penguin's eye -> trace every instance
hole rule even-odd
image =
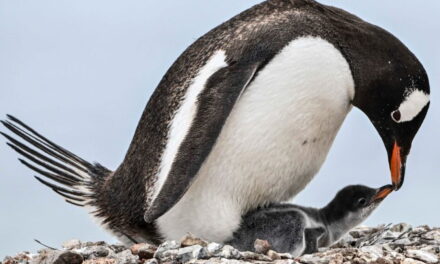
[[[358,205],[361,206],[365,206],[367,202],[368,201],[364,198],[360,198],[358,201]]]
[[[397,109],[391,113],[391,117],[394,122],[398,123],[407,122],[412,120],[429,104],[430,100],[429,94],[422,91],[416,89],[411,91],[406,95],[404,100]]]
[[[391,116],[393,120],[393,121],[398,122],[400,122],[401,118],[401,112],[398,110],[396,110],[392,112]]]

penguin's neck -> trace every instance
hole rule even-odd
[[[331,203],[324,207],[319,210],[319,214],[323,222],[325,223],[327,231],[325,237],[321,240],[322,242],[320,246],[329,246],[334,243],[338,241],[339,239],[353,228],[358,225],[360,221],[359,217],[356,213],[350,212],[345,211],[338,208],[337,204]]]

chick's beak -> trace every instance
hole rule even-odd
[[[379,188],[372,200],[372,202],[379,202],[386,198],[392,191],[393,193],[394,187],[393,185],[386,185],[380,188]]]

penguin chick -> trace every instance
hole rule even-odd
[[[280,252],[287,252],[291,254],[295,257],[305,254],[316,252],[319,247],[326,247],[338,241],[347,232],[365,220],[380,203],[381,201],[393,191],[393,185],[387,185],[376,189],[360,185],[351,185],[340,190],[331,202],[321,209],[317,209],[290,204],[273,204],[267,207],[257,209],[246,214],[242,219],[241,225],[228,243],[236,248],[240,250],[253,250],[254,241],[257,239],[263,239],[269,242],[273,250]]]

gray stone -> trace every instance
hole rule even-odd
[[[244,251],[246,252],[240,252],[240,259],[247,260],[268,261],[270,261],[273,260],[269,257],[265,255],[248,251]]]
[[[298,264],[300,263],[292,259],[286,259],[288,260],[281,259],[283,260],[277,260],[272,262],[272,263],[277,264]]]
[[[132,251],[128,249],[126,250],[121,252],[117,254],[116,263],[117,264],[137,264],[139,260],[139,257],[132,254],[131,252]]]
[[[27,264],[31,262],[32,256],[29,252],[23,252],[18,254],[14,257],[10,257],[8,256],[4,258],[3,263],[6,264]],[[0,260],[0,264],[2,263]]]
[[[178,253],[178,249],[170,249],[160,252],[159,254],[157,250],[154,256],[154,258],[158,259],[161,262],[175,261],[177,258]]]
[[[177,254],[180,247],[180,243],[178,243],[175,241],[169,241],[162,243],[158,248],[154,254],[154,258],[156,258],[160,260],[167,259],[173,259]]]
[[[204,248],[202,246],[198,245],[195,245],[187,247],[183,248],[180,248],[177,253],[176,260],[179,262],[185,263],[191,260],[192,259],[200,259],[201,255],[201,252]]]
[[[151,259],[150,259],[146,261],[143,262],[143,264],[158,264],[159,263],[157,259],[153,258]]]
[[[419,249],[423,251],[429,252],[436,255],[440,255],[440,245],[429,245],[431,246],[426,246]]]
[[[81,241],[77,239],[73,239],[71,240],[65,241],[62,245],[63,248],[66,249],[70,250],[72,249],[76,249],[81,247]]]
[[[180,248],[180,244],[175,241],[167,241],[158,246],[157,252],[171,250]]]
[[[424,225],[422,226],[417,227],[412,230],[412,233],[417,234],[425,233],[429,231],[430,231],[430,230],[429,226]]]
[[[255,252],[262,254],[266,254],[271,248],[271,247],[270,243],[266,240],[256,239],[254,243],[254,246]]]
[[[110,250],[110,254],[112,253],[111,251],[113,251],[115,253],[119,253],[127,249],[125,246],[121,245],[109,245],[108,248]]]
[[[225,245],[221,250],[217,256],[218,257],[229,259],[240,259],[240,252],[236,249],[229,245]]]
[[[350,235],[354,238],[358,238],[356,239],[363,237],[367,234],[373,232],[372,228],[371,228],[364,226],[360,226],[350,231],[349,234]]]
[[[400,245],[408,245],[412,243],[413,241],[408,238],[402,238],[400,239],[395,240],[391,243],[395,244]]]
[[[273,250],[269,250],[267,253],[267,256],[272,260],[281,260],[281,257],[279,253]]]
[[[400,223],[398,224],[397,224],[391,227],[390,230],[394,232],[404,233],[410,231],[412,228],[412,226],[408,224],[404,223]]]
[[[83,259],[82,255],[79,254],[75,252],[69,251],[65,251],[60,254],[54,259],[53,264],[79,264],[83,263],[84,259]]]
[[[350,231],[350,233],[345,234],[341,239],[331,246],[331,248],[351,247],[355,247],[357,244],[357,239],[352,236]],[[361,237],[361,233],[354,231],[353,234],[359,238]]]
[[[378,264],[393,264],[394,262],[393,260],[388,257],[380,257],[382,258],[378,258],[375,262]]]
[[[423,238],[433,240],[440,242],[440,230],[432,230],[434,231],[430,231],[422,235]]]
[[[409,258],[405,258],[402,263],[403,264],[425,264],[425,263],[420,261]]]
[[[382,240],[392,240],[397,239],[400,235],[402,233],[396,232],[394,232],[390,230],[388,230],[381,234],[383,235],[381,236]]]
[[[100,258],[109,256],[110,252],[111,252],[108,247],[109,246],[104,246],[100,245],[102,246],[90,246],[74,250],[75,252],[80,254],[86,259]]]
[[[342,255],[336,255],[338,256],[332,255],[325,255],[317,254],[314,254],[310,255],[305,255],[299,258],[299,262],[301,263],[310,264],[326,264],[330,263],[331,260],[337,260],[337,263],[343,263],[343,261],[341,261]]]
[[[201,239],[196,237],[192,234],[188,233],[184,238],[182,238],[181,242],[181,246],[184,247],[192,246],[197,245],[201,245],[199,246],[206,247],[208,244],[209,243]]]
[[[435,255],[429,252],[424,251],[420,250],[410,249],[408,251],[407,249],[406,255],[407,257],[422,261],[426,263],[437,263],[439,260],[439,258]]]
[[[59,250],[43,249],[38,252],[39,254],[34,258],[30,261],[30,263],[35,264],[53,264],[64,251]]]
[[[209,243],[206,247],[207,252],[209,257],[213,257],[219,255],[223,247],[223,245],[218,243],[212,242],[213,243]]]
[[[366,253],[370,254],[373,258],[377,259],[383,256],[384,254],[383,250],[381,245],[375,245],[371,246],[367,246],[360,248],[360,251]]]
[[[143,244],[136,244],[132,246],[131,247],[130,249],[133,255],[138,255],[140,259],[150,259],[154,257],[154,253],[156,252],[157,248],[158,247],[145,243],[141,243]]]

